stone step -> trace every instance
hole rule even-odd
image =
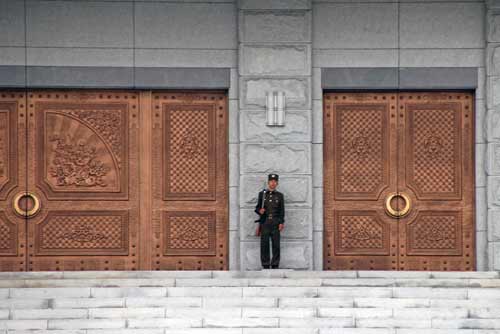
[[[11,288],[21,288],[80,287],[84,288],[89,287],[210,287],[296,287],[413,287],[446,288],[500,288],[500,278],[464,279],[451,278],[447,279],[430,279],[402,278],[398,279],[366,278],[343,279],[339,278],[98,278],[94,279],[84,278],[66,278],[49,279],[43,278],[15,279],[0,279],[0,289]]]
[[[37,334],[60,333],[70,334],[155,333],[235,333],[242,334],[261,333],[412,334],[500,334],[500,277],[498,272],[366,272],[362,271],[344,272],[311,272],[287,270],[264,270],[252,272],[195,271],[111,272],[54,272],[0,273],[0,334],[23,333]]]
[[[464,329],[483,329],[496,330],[500,329],[500,319],[496,318],[469,319],[463,318],[449,318],[445,319],[439,318],[426,319],[383,317],[374,318],[336,317],[316,317],[298,318],[286,317],[282,318],[274,317],[263,318],[237,317],[211,317],[153,318],[110,318],[106,319],[84,318],[45,319],[35,320],[0,320],[0,328],[11,330],[42,330],[115,329],[180,328],[312,328],[394,328],[421,329],[445,329],[449,330]]]
[[[500,300],[500,288],[481,288],[399,287],[332,287],[298,286],[248,286],[244,287],[224,286],[202,286],[158,287],[116,287],[75,287],[23,288],[6,288],[0,289],[0,299],[42,299],[65,298],[112,298],[135,297],[229,297],[233,298],[248,297],[260,297],[283,298],[289,297],[306,298],[316,297],[321,298],[352,298],[359,300],[378,298],[379,299],[414,299],[437,300],[441,299],[462,300]]]
[[[345,308],[323,307],[225,307],[221,308],[201,307],[124,307],[110,308],[105,307],[101,308],[60,308],[26,309],[0,310],[0,320],[39,320],[62,319],[119,319],[178,318],[228,318],[237,316],[243,318],[327,318],[350,317],[357,319],[373,318],[418,319],[424,320],[439,319],[500,319],[500,308],[386,308]]]
[[[135,278],[151,279],[156,278],[263,278],[333,278],[356,279],[366,278],[373,279],[399,279],[403,278],[410,279],[500,279],[500,272],[493,271],[487,272],[451,272],[397,271],[308,271],[285,269],[267,269],[269,270],[251,271],[76,271],[54,272],[0,272],[0,280],[39,279],[74,279]]]
[[[26,331],[20,330],[15,331],[16,334],[498,334],[498,331],[494,330],[452,329],[454,330],[440,329],[403,329],[361,328],[321,328],[317,329],[309,328],[196,328],[154,329],[150,328],[146,329],[98,329],[76,330],[30,330]],[[7,334],[7,331],[0,330],[0,334]]]

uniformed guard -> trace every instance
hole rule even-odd
[[[262,267],[265,269],[271,268],[275,269],[279,267],[280,255],[280,232],[284,229],[285,216],[284,195],[280,192],[276,190],[279,178],[278,174],[268,174],[268,188],[261,191],[258,195],[258,200],[254,211],[260,216],[255,222],[259,223],[257,230],[257,235],[260,235],[260,254]],[[271,239],[272,245],[272,259],[270,259],[270,254],[269,239]]]

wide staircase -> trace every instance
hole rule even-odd
[[[498,272],[391,272],[357,271],[298,271],[277,269],[258,271],[190,271],[72,272],[0,273],[0,334],[15,333],[56,333],[77,334],[200,333],[253,334],[268,333],[299,334],[434,334],[500,334],[500,276]]]

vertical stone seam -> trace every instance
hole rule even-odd
[[[401,35],[400,30],[401,22],[400,24],[401,18],[400,2],[398,0],[397,5],[397,55],[398,53],[397,62],[398,74],[396,79],[397,83],[396,82],[398,89],[400,86],[400,65],[401,49],[400,44],[401,46]]]
[[[27,53],[28,55],[27,48],[27,5],[26,0],[23,1],[24,9],[24,17],[23,15],[24,21],[24,58],[25,56],[24,63],[24,70],[25,76],[24,80],[25,84],[24,84],[26,92],[27,94],[27,78],[28,80],[27,71],[28,62]]]
[[[136,87],[136,43],[135,39],[136,33],[135,18],[136,2],[137,1],[133,0],[132,5],[132,24],[133,28],[132,35],[132,46],[133,50],[132,54],[133,56],[132,61],[132,68],[133,66],[132,75],[132,82],[134,87]]]

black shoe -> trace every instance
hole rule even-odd
[[[268,269],[271,267],[269,265],[265,266],[264,264],[263,269]]]
[[[272,266],[272,269],[278,269],[278,266]]]

